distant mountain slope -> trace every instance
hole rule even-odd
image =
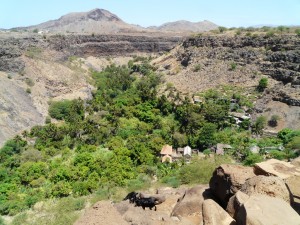
[[[106,10],[102,9],[94,9],[87,12],[80,12],[70,13],[59,18],[55,20],[51,20],[40,24],[27,27],[23,27],[13,28],[15,30],[27,30],[32,31],[37,29],[38,31],[60,33],[87,33],[104,34],[127,33],[137,33],[144,32],[142,33],[155,32],[174,32],[179,33],[208,31],[214,29],[215,29],[219,26],[209,21],[204,21],[195,23],[183,20],[174,22],[166,23],[162,25],[157,27],[155,26],[146,28],[136,25],[129,24],[120,19],[118,16]]]
[[[178,21],[166,23],[158,27],[151,27],[152,29],[156,29],[160,31],[182,32],[200,32],[212,30],[218,28],[218,25],[215,24],[209,21],[205,20],[201,22],[196,22],[196,23],[183,20],[179,20],[181,21]]]
[[[32,30],[37,29],[42,31],[63,32],[86,33],[99,33],[103,34],[103,33],[107,34],[125,32],[129,32],[142,31],[143,29],[137,26],[128,24],[123,21],[117,16],[106,10],[102,9],[95,9],[88,12],[84,12],[70,13],[59,18],[59,19],[46,22],[33,26],[28,27],[25,29]]]

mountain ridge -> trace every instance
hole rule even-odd
[[[207,20],[197,22],[193,22],[182,20],[172,22],[168,22],[158,26],[143,27],[139,25],[129,24],[125,22],[115,14],[114,14],[109,11],[104,9],[100,9],[96,8],[87,12],[72,12],[62,16],[57,19],[48,21],[35,25],[25,27],[21,27],[13,28],[11,29],[18,30],[39,30],[43,32],[55,32],[78,33],[110,33],[131,33],[138,32],[136,33],[145,32],[196,32],[208,31],[214,29],[215,29],[219,26]]]

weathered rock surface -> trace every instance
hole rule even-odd
[[[243,203],[247,201],[249,197],[248,195],[240,191],[238,191],[235,195],[230,198],[227,206],[226,210],[228,213],[232,218],[236,218],[238,212]]]
[[[259,82],[262,77],[268,77],[268,89],[256,100],[255,108],[252,118],[254,119],[258,116],[263,115],[270,119],[272,115],[279,115],[281,119],[280,126],[271,128],[278,131],[286,127],[294,129],[300,129],[300,124],[293,122],[299,118],[300,112],[300,99],[299,84],[300,80],[299,61],[300,57],[299,38],[294,35],[288,35],[268,37],[262,35],[249,37],[241,36],[220,35],[216,36],[202,35],[203,36],[187,38],[182,45],[172,50],[170,54],[162,56],[153,62],[159,67],[159,71],[166,73],[166,82],[173,83],[175,88],[181,92],[186,94],[199,92],[225,85],[241,87],[247,92],[253,93]],[[235,64],[234,70],[230,67]]]
[[[203,212],[202,210],[203,215],[203,219],[204,225],[236,225],[236,221],[219,205],[214,201],[210,199],[203,201]]]
[[[300,168],[300,157],[298,157],[294,159],[291,161],[291,164],[299,168]]]
[[[202,205],[205,199],[209,199],[213,197],[207,188],[208,187],[200,186],[196,186],[192,188],[187,190],[186,191],[181,198],[179,198],[177,203],[174,208],[171,214],[171,216],[183,217],[186,216],[193,214],[199,214],[199,217],[202,209]]]
[[[64,61],[70,56],[77,56],[84,57],[93,56],[97,57],[102,56],[126,56],[141,53],[155,53],[168,51],[174,47],[182,38],[159,34],[149,36],[140,34],[138,35],[48,35],[45,39],[39,35],[24,36],[16,37],[0,37],[0,71],[4,71],[19,72],[23,70],[25,66],[24,62],[20,56],[24,54],[29,54],[33,51],[50,50],[59,52],[56,54],[57,60]]]
[[[168,51],[174,47],[181,39],[180,37],[160,36],[147,36],[139,35],[141,36],[133,35],[93,35],[95,36],[87,35],[70,35],[65,37],[57,36],[52,36],[47,40],[49,47],[57,51],[62,51],[66,52],[71,55],[86,56],[126,56],[139,53],[156,53],[161,52]]]
[[[258,175],[271,176],[275,176],[279,177],[284,180],[287,184],[290,190],[294,196],[300,197],[300,167],[298,167],[288,162],[281,161],[274,159],[270,159],[270,160],[263,162],[255,164],[254,169],[255,174]]]
[[[276,224],[285,225],[300,225],[300,217],[287,202],[279,198],[275,198],[265,195],[254,194],[243,204],[239,211],[237,215],[237,224],[242,225],[272,225]]]
[[[232,165],[224,164],[215,169],[215,170],[209,184],[211,190],[214,196],[216,196],[222,205],[225,209],[230,198],[231,197],[240,189],[247,179],[254,177],[255,175],[252,168],[250,167],[246,167],[238,165]]]
[[[267,195],[271,197],[281,198],[289,204],[293,204],[293,199],[292,195],[287,187],[285,183],[281,178],[272,176],[257,176],[246,180],[246,181],[242,186],[240,190],[242,192],[250,196],[254,194],[260,194]]]

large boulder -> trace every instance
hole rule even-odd
[[[275,197],[280,198],[287,202],[288,204],[292,204],[293,202],[293,198],[290,192],[285,183],[281,178],[272,176],[261,176],[261,175],[249,179],[243,184],[240,190],[246,194],[250,196],[253,194],[262,194],[267,195],[271,197]]]
[[[299,168],[300,168],[300,157],[298,157],[294,159],[291,161],[291,164]]]
[[[287,202],[282,199],[278,198],[274,198],[266,195],[255,194],[250,196],[248,200],[242,205],[237,215],[237,224],[242,225],[276,225],[274,224],[283,225],[300,225],[300,217],[297,213]]]
[[[279,177],[284,180],[288,187],[294,197],[300,199],[300,167],[296,165],[298,164],[296,163],[292,164],[288,162],[280,161],[275,159],[271,159],[269,160],[264,162],[258,163],[256,163],[254,167],[254,171],[256,175],[272,176],[276,176]]]
[[[213,197],[207,188],[207,186],[199,185],[187,190],[186,191],[183,196],[179,198],[177,203],[173,209],[171,216],[175,216],[180,218],[182,217],[186,217],[192,215],[199,215],[199,220],[201,221],[202,220],[201,216],[202,216],[201,210],[202,212],[202,203],[203,203],[205,199],[209,199]]]
[[[293,176],[300,176],[300,167],[298,167],[288,162],[281,161],[276,159],[271,159],[260,163],[256,163],[254,166],[254,173],[257,175],[271,176],[271,175],[279,177],[283,179],[286,179]]]
[[[236,225],[236,221],[219,205],[214,201],[210,199],[203,201],[203,212],[202,210],[203,216],[203,224],[206,225]]]
[[[230,198],[231,197],[238,191],[245,182],[246,180],[255,176],[254,171],[253,173],[253,168],[249,167],[245,167],[240,165],[236,165],[224,164],[215,169],[215,170],[209,184],[211,190],[214,196],[216,196],[220,202],[223,208],[226,208],[228,202]]]
[[[243,203],[247,201],[249,197],[248,195],[240,191],[238,191],[235,195],[230,198],[228,203],[227,206],[226,210],[231,217],[236,218],[236,216],[239,210]]]

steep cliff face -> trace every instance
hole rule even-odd
[[[165,55],[154,61],[154,63],[161,67],[158,69],[166,73],[166,81],[174,84],[177,89],[182,92],[188,94],[199,92],[222,85],[231,85],[251,89],[254,91],[262,77],[268,77],[269,81],[268,88],[256,102],[256,114],[270,116],[273,114],[279,115],[284,121],[283,125],[299,129],[300,127],[295,121],[299,121],[300,117],[300,68],[299,64],[300,60],[300,38],[294,35],[284,35],[269,37],[261,35],[257,36],[234,36],[224,35],[204,36],[192,37],[185,40],[182,45],[171,51],[170,55]]]
[[[168,51],[175,47],[182,39],[181,37],[163,36],[157,36],[115,35],[77,35],[63,36],[57,35],[51,37],[47,40],[49,47],[57,51],[63,51],[70,54],[84,56],[126,56],[131,55],[137,53],[156,53]]]
[[[186,55],[189,55],[189,60],[198,55],[211,60],[220,60],[224,62],[231,62],[243,67],[251,67],[257,70],[252,72],[260,73],[268,76],[278,82],[272,90],[273,100],[278,100],[293,106],[300,106],[300,97],[299,93],[300,81],[300,38],[296,36],[291,35],[287,36],[266,37],[264,36],[246,37],[208,37],[190,38],[183,43],[184,53],[181,57],[183,65],[188,63],[186,60]],[[193,46],[199,49],[210,49],[205,53],[201,51],[192,51]],[[226,74],[226,70],[222,73]],[[251,79],[250,75],[247,79]]]
[[[64,60],[71,56],[77,56],[84,57],[93,56],[97,57],[102,56],[127,56],[142,53],[156,53],[168,51],[178,44],[182,39],[182,37],[165,36],[121,35],[55,35],[43,36],[38,35],[34,36],[22,36],[18,38],[9,36],[0,38],[0,71],[18,72],[23,70],[25,66],[24,62],[20,56],[25,55],[32,57],[40,51],[45,50],[56,52],[52,55],[58,60]]]
[[[52,35],[42,36],[40,35],[30,36],[18,34],[7,35],[0,36],[0,146],[6,140],[12,137],[18,133],[35,125],[44,123],[48,108],[48,102],[52,100],[71,99],[81,98],[86,99],[91,97],[91,91],[93,87],[89,83],[89,68],[96,69],[100,69],[114,61],[109,61],[104,58],[122,56],[117,64],[127,63],[129,59],[125,56],[148,53],[157,53],[167,51],[174,47],[180,39],[179,37],[157,36],[152,37],[148,36],[100,35]]]

